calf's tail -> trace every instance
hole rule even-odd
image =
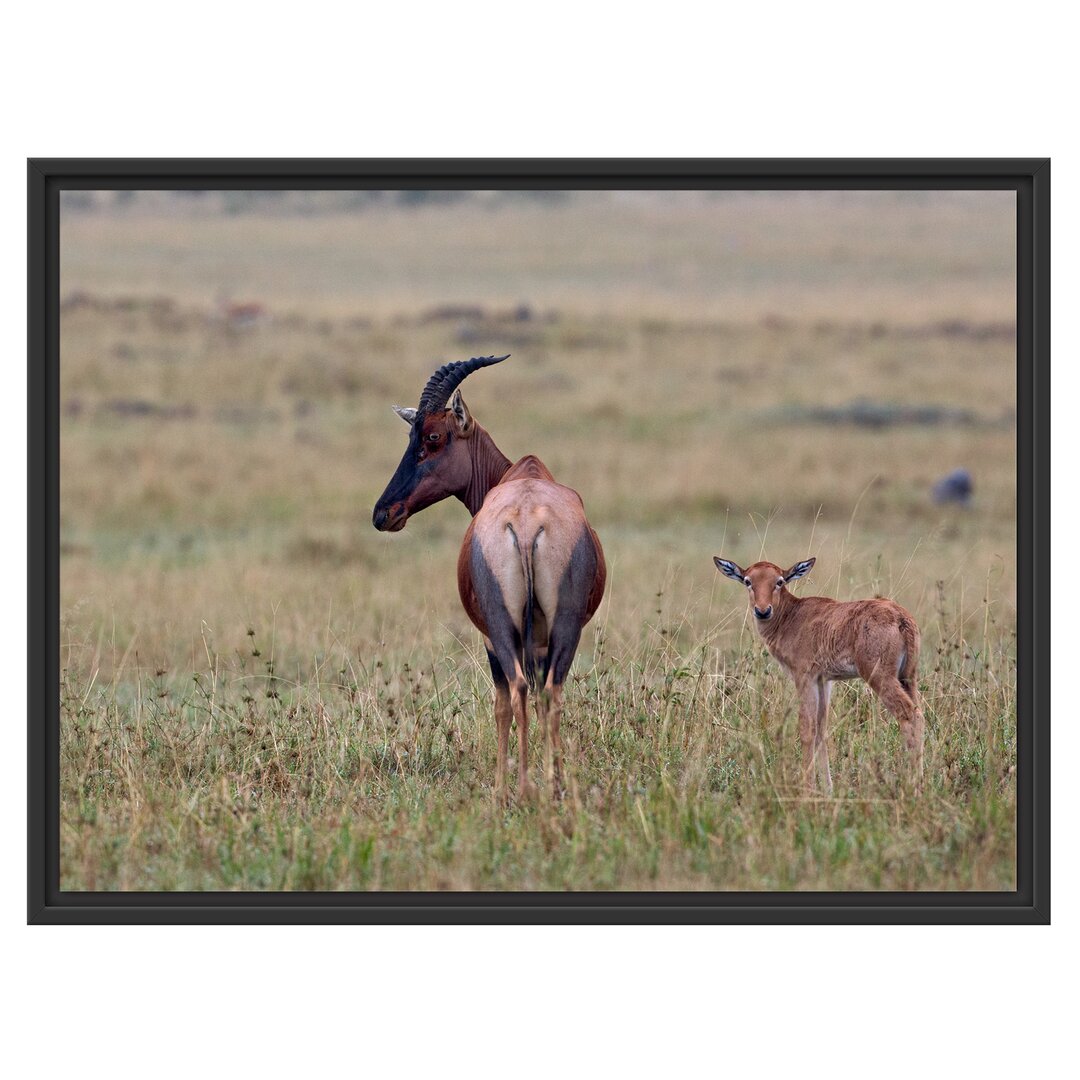
[[[908,618],[902,616],[899,621],[899,628],[904,645],[904,658],[898,676],[902,687],[916,704],[918,703],[917,670],[920,647],[920,636],[917,626]]]

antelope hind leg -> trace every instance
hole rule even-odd
[[[549,778],[552,788],[553,797],[557,800],[561,799],[563,794],[562,773],[562,753],[560,727],[563,707],[562,696],[562,685],[550,683],[550,690],[544,689],[551,694],[548,709],[548,725],[552,770]]]
[[[886,709],[897,718],[908,757],[908,766],[914,782],[915,794],[921,794],[923,765],[924,717],[920,707],[895,676],[875,674],[874,680],[870,684]]]
[[[527,705],[528,687],[523,674],[518,667],[513,682],[510,687],[510,698],[514,719],[518,728],[518,745],[519,749],[518,772],[518,801],[528,801],[535,793],[535,787],[528,778],[528,729],[529,721]]]
[[[494,714],[497,730],[497,759],[495,785],[495,796],[497,805],[505,806],[507,802],[507,764],[509,736],[512,716],[511,698],[509,685],[501,666],[490,648],[488,654],[494,682]]]

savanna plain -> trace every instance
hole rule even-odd
[[[161,196],[65,204],[61,232],[61,887],[70,890],[1010,890],[1016,887],[1015,210],[1005,193],[866,193],[505,196],[326,199]],[[370,512],[404,450],[407,430],[390,405],[414,405],[433,368],[447,361],[509,351],[511,360],[470,377],[461,388],[472,412],[511,461],[532,452],[580,495],[608,556],[608,594],[585,632],[565,691],[565,795],[499,808],[494,801],[495,737],[487,656],[458,599],[454,565],[469,513],[453,499],[422,512],[397,536],[376,533]],[[829,732],[833,797],[802,792],[796,692],[758,640],[743,590],[715,573],[714,553],[741,562],[819,560],[797,592],[848,599],[888,595],[910,609],[921,626],[927,772],[920,795],[907,790],[899,729],[861,682],[836,685]],[[952,468],[967,468],[975,484],[969,506],[935,503],[930,487]],[[533,721],[531,760],[542,792],[540,733]]]

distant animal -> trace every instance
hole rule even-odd
[[[224,294],[219,294],[217,300],[217,317],[229,330],[245,330],[259,325],[268,319],[268,313],[264,305],[256,301],[242,302],[234,302]]]
[[[910,612],[888,598],[842,602],[826,597],[797,597],[787,589],[790,583],[807,575],[816,562],[815,557],[796,563],[786,570],[770,562],[760,561],[744,569],[735,563],[714,555],[718,572],[746,586],[755,622],[766,647],[795,683],[799,694],[799,727],[803,756],[803,781],[808,790],[815,790],[815,778],[831,794],[832,784],[826,741],[826,727],[832,682],[861,677],[898,721],[919,789],[923,766],[924,720],[917,683],[920,631]]]
[[[518,729],[518,798],[529,795],[527,694],[534,690],[537,715],[544,732],[546,771],[557,798],[562,791],[560,729],[563,684],[578,646],[581,632],[600,605],[606,580],[605,561],[599,538],[587,521],[582,500],[576,491],[557,483],[538,457],[528,455],[512,465],[472,416],[457,386],[475,370],[502,362],[508,356],[488,356],[442,365],[429,380],[416,409],[393,406],[409,427],[409,443],[399,465],[373,511],[374,528],[395,533],[404,527],[410,516],[451,495],[459,498],[473,515],[458,558],[458,589],[466,614],[483,635],[494,682],[494,706],[498,743],[495,789],[498,802],[505,804],[508,743],[512,718]]]
[[[973,479],[969,471],[963,468],[957,468],[942,478],[934,485],[931,493],[936,504],[948,504],[953,503],[968,506],[972,497],[974,488]]]

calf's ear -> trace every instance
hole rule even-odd
[[[745,576],[745,571],[736,564],[715,555],[713,560],[719,572],[728,577],[743,583]]]
[[[816,561],[816,556],[807,560],[801,561],[795,564],[783,575],[785,582],[789,582],[798,578],[805,576],[812,568]]]

